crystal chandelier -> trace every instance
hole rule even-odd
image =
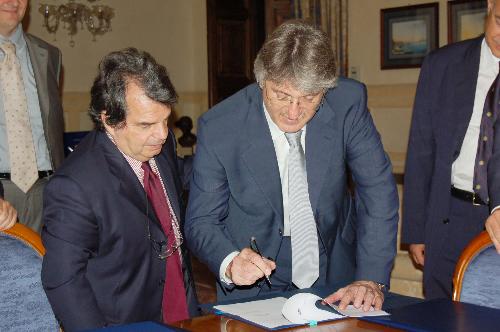
[[[90,6],[70,0],[65,4],[60,5],[44,4],[40,4],[39,11],[44,17],[44,26],[49,33],[55,34],[59,27],[61,21],[63,25],[63,28],[67,30],[70,37],[70,45],[72,48],[75,44],[73,37],[79,30],[83,30],[85,26],[92,35],[95,42],[96,36],[101,35],[111,30],[111,20],[114,16],[114,11],[111,7],[103,5],[94,5]],[[86,0],[89,2],[94,2],[97,0]]]

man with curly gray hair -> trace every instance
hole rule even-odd
[[[327,34],[302,21],[290,21],[283,24],[269,36],[257,56],[254,67],[257,84],[252,84],[215,106],[200,118],[198,128],[198,142],[185,227],[188,246],[218,277],[218,299],[237,299],[274,291],[284,291],[314,287],[328,287],[332,294],[326,298],[327,303],[341,300],[341,308],[350,303],[367,310],[372,306],[381,308],[384,298],[384,285],[389,285],[389,277],[396,250],[396,239],[398,216],[398,197],[389,162],[366,105],[366,87],[358,82],[336,76],[335,60]],[[355,181],[355,199],[349,194],[347,183],[349,169]]]

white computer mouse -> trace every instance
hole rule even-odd
[[[307,324],[313,321],[317,322],[341,317],[343,316],[331,312],[327,305],[324,310],[317,307],[315,304],[323,299],[316,295],[309,293],[299,293],[290,297],[285,303],[282,309],[282,314],[286,319],[295,324]]]

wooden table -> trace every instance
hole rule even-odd
[[[173,326],[179,327],[194,332],[242,332],[265,331],[265,330],[231,318],[211,314],[204,316],[198,317],[173,324]],[[281,331],[325,332],[330,331],[342,332],[346,331],[353,332],[382,331],[392,332],[393,331],[400,331],[402,330],[392,328],[377,324],[363,321],[353,318],[348,318],[330,322],[322,323],[315,327],[300,327],[285,329]]]

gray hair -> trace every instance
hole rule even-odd
[[[325,33],[304,21],[298,20],[292,20],[282,24],[268,37],[258,53],[254,63],[254,74],[258,83],[262,87],[265,80],[270,80],[279,84],[289,81],[297,89],[305,93],[314,93],[336,86],[336,69],[334,55],[328,37]]]

